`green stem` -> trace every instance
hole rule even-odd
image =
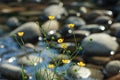
[[[26,80],[25,79],[24,67],[22,63],[22,65],[22,80]]]

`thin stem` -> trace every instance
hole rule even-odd
[[[24,68],[23,63],[22,66],[22,80],[25,80]]]
[[[74,32],[72,28],[72,32],[75,40],[76,47],[76,49],[78,45],[77,44],[77,40]]]

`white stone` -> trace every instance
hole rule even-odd
[[[94,34],[93,34],[83,39],[81,46],[82,46],[85,51],[85,53],[89,53],[87,54],[91,53],[92,55],[97,54],[98,56],[103,55],[110,55],[111,50],[112,51],[116,51],[117,50],[119,45],[118,44],[110,35],[103,33],[96,33]],[[92,39],[92,41],[89,40]]]
[[[46,22],[40,27],[46,32],[50,32],[48,31],[55,30],[55,31],[59,30],[59,22],[55,20],[50,20]]]

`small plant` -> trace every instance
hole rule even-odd
[[[83,49],[77,42],[75,35],[74,34],[75,45],[76,43],[76,48],[74,52],[72,52],[67,48],[67,44],[65,43],[64,42],[64,38],[59,38],[57,41],[58,44],[62,44],[60,45],[61,49],[63,49],[62,55],[63,54],[68,53],[66,54],[70,56],[70,59],[63,59],[60,61],[57,61],[56,63],[56,59],[53,57],[52,57],[55,62],[55,64],[48,64],[46,67],[46,69],[53,69],[56,74],[56,68],[60,63],[61,65],[61,62],[65,65],[66,64],[70,63],[75,56],[76,56],[79,51],[83,50]],[[17,33],[17,37],[21,38],[20,39],[20,43],[17,39],[15,35],[15,38],[16,40],[20,46],[24,45],[24,42],[22,38],[24,35],[26,33],[21,31]],[[47,77],[50,75],[50,72],[48,71],[45,72],[44,70],[45,74],[44,72],[45,75],[39,75],[37,71],[35,74],[35,79],[38,80],[45,80],[42,78]],[[47,39],[47,35],[45,31],[45,30],[40,27],[41,29],[41,33],[42,31],[44,41],[47,47],[45,48],[49,49],[50,48],[49,44],[50,45],[48,40]],[[71,24],[66,25],[68,26],[68,29],[69,27],[74,35],[73,29],[75,25],[76,24],[69,23]],[[81,67],[84,67],[86,64],[85,63],[80,61],[81,62],[75,63]],[[24,67],[22,63],[22,79],[25,80],[24,77]],[[55,19],[55,17],[51,15],[52,16],[48,16],[48,18],[50,21]],[[52,79],[47,79],[50,80],[60,80],[58,79],[54,79],[54,75],[55,75],[54,73]],[[66,73],[67,72],[63,72],[62,75],[64,76]],[[54,40],[54,37],[52,37],[52,40]],[[34,64],[32,60],[31,62],[33,64]],[[37,24],[39,25],[38,21]],[[89,40],[92,41],[92,39]],[[34,48],[33,52],[35,50]],[[23,48],[22,46],[21,48]],[[49,29],[49,26],[48,27]]]

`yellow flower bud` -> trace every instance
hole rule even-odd
[[[24,32],[18,32],[18,34],[17,32],[18,36],[22,37],[24,34]]]
[[[62,63],[66,64],[71,62],[69,61],[71,60],[64,59],[66,60],[62,60]]]
[[[69,29],[70,28],[72,28],[76,25],[72,24],[68,24]]]
[[[53,20],[55,17],[56,16],[48,16],[49,20]]]
[[[54,64],[48,64],[48,68],[54,68],[55,67]]]
[[[79,62],[77,63],[80,67],[84,67],[86,64],[83,62]]]

